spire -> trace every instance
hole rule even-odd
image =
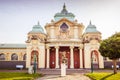
[[[75,17],[75,15],[74,14],[67,11],[65,3],[64,3],[62,7],[62,8],[61,12],[56,13],[54,17],[55,19],[55,21],[57,21],[63,18],[67,18],[69,20],[73,21]]]
[[[92,24],[91,21],[91,19],[89,23],[91,25]]]
[[[66,6],[64,2],[63,9],[66,9]]]
[[[66,10],[66,6],[64,2],[63,9],[61,12],[61,13],[65,14],[69,12]]]
[[[39,22],[38,20],[38,24],[39,26]]]

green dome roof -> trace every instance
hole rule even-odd
[[[69,20],[73,21],[75,16],[73,13],[69,13],[66,8],[65,3],[62,10],[60,13],[56,13],[54,17],[55,21],[57,21],[63,18],[67,18]]]
[[[91,24],[91,20],[90,23],[87,27],[85,31],[85,33],[94,33],[99,32],[96,28],[96,26]]]
[[[32,31],[28,32],[31,33],[45,33],[43,27],[42,29],[41,24],[40,26],[38,21],[38,24],[33,26]]]

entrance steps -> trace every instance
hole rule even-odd
[[[56,74],[56,75],[61,74],[61,69],[40,69],[39,71],[40,73],[49,75]],[[66,73],[69,74],[80,73],[84,73],[82,74],[86,73],[89,73],[91,71],[88,69],[66,69]]]

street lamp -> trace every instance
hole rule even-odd
[[[93,73],[93,56],[92,54],[91,61],[91,73]]]
[[[36,54],[34,52],[34,75],[36,72]]]

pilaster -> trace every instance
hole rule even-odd
[[[55,38],[54,27],[55,26],[51,26],[50,29],[50,38],[53,38],[51,39]]]
[[[78,39],[78,27],[76,26],[74,26],[74,39]]]
[[[82,55],[83,57],[82,52],[82,48],[79,48],[79,52],[80,62],[80,68],[83,68],[83,60]]]
[[[51,48],[47,47],[47,68],[49,68],[49,64],[50,56],[50,49]]]

